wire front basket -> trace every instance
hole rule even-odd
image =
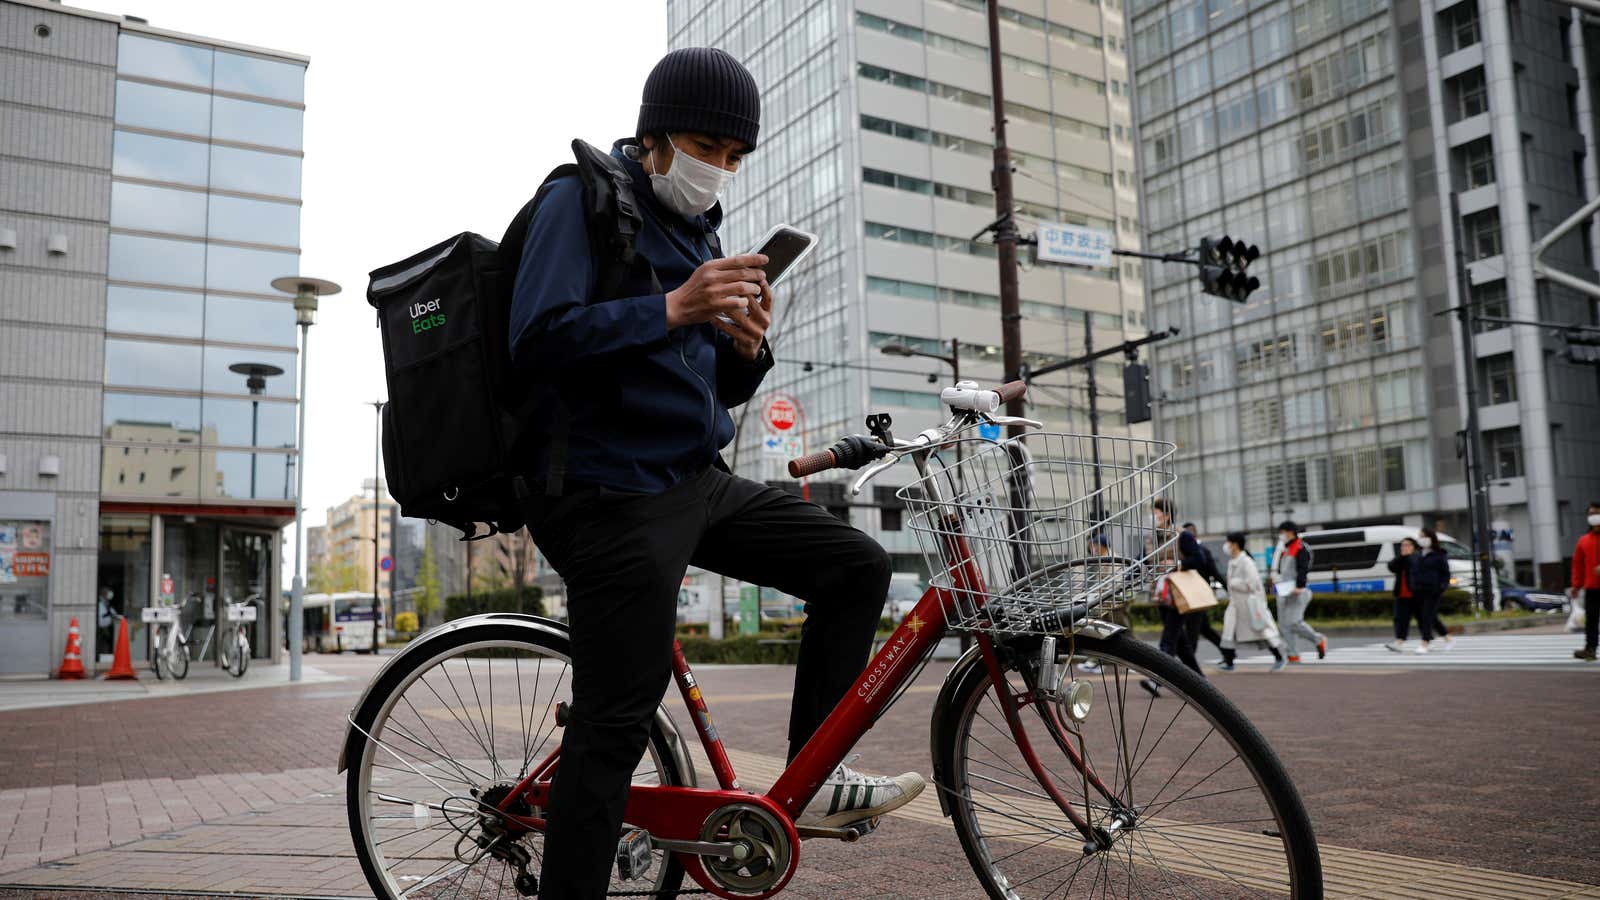
[[[950,629],[1005,635],[1053,633],[1146,594],[1171,561],[1175,532],[1155,528],[1152,501],[1172,494],[1174,445],[1157,441],[1051,432],[1033,432],[999,442],[967,437],[942,444],[929,457],[925,474],[898,491],[929,566],[932,586],[940,592]]]

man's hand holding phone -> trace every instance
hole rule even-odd
[[[769,327],[772,298],[762,266],[768,262],[766,255],[754,253],[708,261],[697,268],[683,284],[666,294],[667,329],[704,322],[709,322],[732,337],[738,350],[745,358],[754,360],[758,354],[765,331]]]

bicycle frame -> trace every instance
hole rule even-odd
[[[741,788],[702,693],[676,641],[673,654],[673,676],[716,777],[717,788],[641,785],[631,787],[623,820],[656,838],[671,841],[701,841],[701,825],[714,810],[732,803],[755,804],[776,815],[797,847],[799,839],[793,823],[823,783],[911,679],[947,632],[946,608],[953,602],[950,592],[931,585],[858,677],[852,690],[842,699],[765,795]],[[976,642],[995,688],[1000,706],[1021,754],[1044,790],[1088,841],[1097,841],[1097,832],[1056,788],[1054,780],[1035,754],[1020,719],[1021,704],[1039,702],[1034,696],[1012,694],[993,637],[979,632]],[[529,830],[544,830],[543,818],[514,815],[508,808],[520,798],[537,810],[547,809],[553,776],[559,767],[559,747],[528,773],[497,806],[506,823]],[[1052,737],[1076,767],[1114,808],[1121,804],[1061,734],[1059,721],[1053,722]],[[971,563],[953,574],[956,588],[982,594],[981,575]],[[706,888],[714,890],[695,855],[683,853],[679,856],[687,872]],[[953,535],[955,558],[971,559],[963,537]],[[759,896],[772,896],[788,882],[787,873],[772,889]]]

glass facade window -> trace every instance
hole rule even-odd
[[[298,205],[215,195],[209,198],[209,213],[206,219],[207,232],[210,237],[227,240],[269,244],[292,247],[298,246],[300,210]]]
[[[109,385],[187,390],[199,390],[201,386],[201,348],[198,346],[112,338],[105,341],[105,381]]]
[[[135,394],[108,391],[103,394],[103,436],[110,440],[168,443],[196,443],[199,434],[201,401],[199,397]]]
[[[232,451],[220,451],[208,455],[213,463],[201,474],[202,496],[223,499],[292,499],[292,455],[280,453],[256,453]]]
[[[202,336],[203,310],[203,295],[179,291],[139,288],[122,285],[110,285],[107,290],[106,329],[110,331],[133,332],[174,337],[198,337]]]
[[[251,249],[211,245],[206,263],[205,285],[207,288],[266,294],[273,292],[270,286],[271,279],[298,272],[298,253]]]
[[[204,236],[206,229],[206,194],[202,192],[119,182],[112,182],[110,224],[114,227],[185,235]]]
[[[292,102],[303,102],[305,70],[304,65],[218,50],[215,54],[215,80],[213,86],[215,90],[254,95]]]
[[[156,445],[135,447],[107,445],[103,448],[101,469],[102,477],[101,494],[109,496],[124,496],[158,498],[193,498],[199,495],[201,460],[210,456],[194,447]]]
[[[117,124],[182,133],[204,137],[210,134],[210,97],[206,93],[118,80],[116,90],[116,107],[115,120]]]
[[[1519,477],[1524,474],[1520,427],[1484,431],[1483,436],[1486,447],[1486,455],[1489,461],[1489,478],[1504,479]]]
[[[303,111],[295,108],[259,103],[216,95],[213,99],[211,118],[212,136],[217,139],[297,150],[302,146]]]
[[[121,234],[110,234],[107,268],[108,279],[123,281],[200,287],[205,283],[206,259],[206,245],[199,242]],[[278,274],[293,273],[297,268],[281,269]]]
[[[211,340],[258,344],[295,345],[293,306],[285,301],[261,300],[214,295],[208,295],[205,301],[205,338]]]
[[[1460,154],[1467,190],[1491,184],[1496,181],[1494,162],[1492,139],[1486,136],[1463,146],[1458,152]]]
[[[262,396],[290,398],[295,396],[294,378],[287,374],[294,371],[295,354],[266,350],[208,346],[204,353],[204,389],[209,392],[236,394],[246,393],[245,376],[230,371],[229,367],[239,363],[263,363],[283,369],[286,375],[268,379]]]
[[[207,48],[126,33],[119,35],[117,66],[118,73],[209,88],[212,83],[212,51]]]
[[[114,175],[149,180],[204,186],[207,182],[207,145],[201,142],[154,136],[119,130],[115,133],[112,170]]]
[[[295,406],[291,403],[223,399],[207,397],[203,402],[203,416],[206,442],[222,445],[293,448],[295,435]],[[293,378],[292,373],[287,373],[282,377]]]
[[[218,189],[291,198],[300,198],[301,159],[294,156],[213,145],[211,149],[210,186]]]

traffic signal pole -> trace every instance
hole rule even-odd
[[[1473,335],[1475,323],[1457,193],[1452,193],[1450,199],[1451,222],[1454,230],[1458,300],[1456,311],[1459,320],[1462,361],[1462,377],[1465,382],[1466,409],[1466,478],[1469,516],[1472,533],[1472,548],[1477,566],[1475,601],[1485,611],[1492,610],[1493,585],[1490,555],[1488,487],[1478,409],[1477,388],[1478,377]]]
[[[1022,357],[1017,250],[1020,236],[1013,216],[1013,192],[1012,171],[1007,144],[998,0],[987,0],[987,9],[994,143],[992,185],[995,193],[997,218],[993,226],[997,251],[1002,327],[1001,331],[1004,380],[1008,382],[1021,378]],[[1018,397],[1007,401],[1006,414],[1021,418],[1025,412],[1022,399]],[[1021,425],[1010,425],[1007,430],[1010,436],[1021,435]]]

